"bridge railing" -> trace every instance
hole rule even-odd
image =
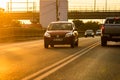
[[[92,10],[69,10],[69,12],[120,12],[120,10],[94,10],[96,11]]]

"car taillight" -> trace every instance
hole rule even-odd
[[[115,20],[120,19],[119,17],[116,17],[114,18]]]
[[[104,33],[105,28],[103,24],[101,27],[102,34],[103,33]]]

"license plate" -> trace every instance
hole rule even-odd
[[[53,41],[63,41],[63,39],[59,38],[55,38],[57,39],[53,39]]]

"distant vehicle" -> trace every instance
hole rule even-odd
[[[107,17],[104,23],[104,25],[103,23],[101,30],[102,28],[101,41],[101,46],[106,46],[107,45],[107,41],[116,41],[116,42],[120,41],[120,17]]]
[[[96,35],[97,36],[101,35],[101,30],[100,29],[96,30],[95,36]]]
[[[87,30],[86,30],[84,34],[85,37],[94,37],[94,31],[91,29]]]
[[[73,46],[78,46],[78,33],[75,26],[73,22],[63,21],[54,21],[56,22],[51,22],[48,26],[46,31],[44,35],[44,47],[47,48],[48,48],[50,44],[51,47],[54,47],[54,45],[66,44],[70,44],[73,49],[75,47]]]

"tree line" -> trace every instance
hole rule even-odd
[[[91,29],[95,31],[98,29],[100,29],[101,24],[98,22],[93,21],[89,21],[85,23],[81,20],[77,19],[75,19],[71,22],[73,22],[78,30],[78,31],[83,32],[88,29]]]

